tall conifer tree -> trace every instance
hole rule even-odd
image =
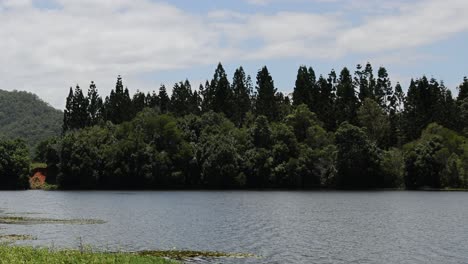
[[[275,97],[277,89],[275,88],[273,80],[266,66],[265,66],[257,73],[257,83],[256,90],[257,92],[255,100],[255,109],[257,116],[262,115],[266,116],[270,120],[275,122],[278,118],[278,106]]]

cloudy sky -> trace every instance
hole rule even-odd
[[[212,76],[217,62],[222,61],[231,79],[234,68],[241,65],[253,76],[262,65],[268,65],[279,91],[292,92],[298,66],[302,64],[313,66],[317,73],[326,74],[333,68],[338,70],[345,66],[354,68],[356,64],[370,61],[374,67],[385,66],[389,71],[393,82],[400,81],[406,86],[410,78],[425,75],[443,80],[453,91],[468,72],[468,1],[464,0],[290,0],[105,0],[0,0],[0,90],[25,90],[35,93],[56,108],[63,108],[69,87],[78,84],[86,88],[91,80],[96,82],[101,94],[106,95],[115,84],[116,76],[120,74],[124,77],[124,84],[132,91],[138,90],[147,91],[157,89],[162,82],[171,87],[174,82],[188,78],[194,86]]]

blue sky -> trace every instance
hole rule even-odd
[[[3,51],[0,55],[0,89],[11,90],[27,90],[37,94],[56,108],[63,108],[69,87],[78,84],[86,88],[91,80],[96,82],[101,94],[107,95],[114,85],[117,75],[121,74],[130,90],[153,91],[162,83],[171,88],[175,82],[188,78],[194,87],[212,77],[217,62],[221,61],[231,77],[236,67],[242,65],[253,78],[259,68],[267,64],[279,90],[288,93],[293,90],[297,68],[303,64],[314,67],[317,74],[328,74],[333,68],[339,71],[344,65],[354,70],[356,65],[371,62],[376,71],[381,65],[386,67],[393,82],[399,81],[406,87],[410,79],[424,75],[444,80],[446,85],[456,93],[456,87],[468,73],[467,57],[468,29],[468,1],[464,0],[397,0],[384,2],[379,0],[264,0],[212,1],[165,0],[0,0],[0,47]]]

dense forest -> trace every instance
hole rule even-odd
[[[231,82],[221,64],[216,68],[213,78],[194,90],[188,80],[174,84],[170,96],[163,84],[157,92],[147,94],[137,91],[132,97],[119,75],[115,88],[104,99],[99,95],[96,85],[92,81],[86,93],[80,87],[70,88],[63,117],[63,136],[49,138],[38,145],[35,159],[48,164],[48,183],[56,184],[63,189],[153,189],[176,188],[277,188],[299,189],[320,188],[355,189],[378,188],[468,188],[468,79],[464,78],[455,99],[442,82],[423,76],[411,81],[406,93],[399,83],[392,84],[385,68],[379,68],[376,76],[369,62],[366,66],[358,65],[353,74],[347,67],[337,73],[333,70],[327,75],[316,75],[313,69],[303,66],[299,68],[292,98],[279,93],[266,66],[259,70],[254,82],[241,67],[236,70]]]
[[[62,112],[52,107],[40,99],[35,95],[31,93],[20,91],[8,91],[0,90],[0,138],[13,139],[19,138],[25,141],[28,147],[32,150],[39,143],[51,137],[59,136],[61,132],[63,116]]]

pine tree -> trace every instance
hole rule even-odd
[[[404,117],[404,125],[405,135],[407,140],[413,140],[419,137],[422,130],[431,123],[434,122],[452,129],[455,127],[452,114],[455,108],[455,103],[449,91],[443,84],[443,82],[439,83],[433,78],[429,81],[425,75],[420,79],[412,80],[409,88],[405,104]]]
[[[317,108],[316,113],[319,119],[324,122],[326,130],[335,130],[336,128],[335,105],[335,99],[334,86],[332,82],[328,81],[321,75],[317,83],[317,88],[319,91],[319,98],[317,101]]]
[[[72,120],[73,128],[76,129],[84,128],[84,127],[88,126],[89,122],[88,113],[88,101],[86,97],[84,95],[80,87],[77,85],[75,89],[73,108],[73,115]]]
[[[198,91],[194,91],[193,93],[189,105],[190,103],[190,108],[189,112],[193,114],[198,115],[201,113],[201,99],[200,94]]]
[[[367,98],[375,99],[374,88],[375,90],[375,80],[373,75],[373,71],[372,67],[370,63],[367,63],[365,69],[364,67],[364,71],[359,63],[357,66],[357,70],[355,72],[356,77],[355,78],[355,84],[359,89],[359,98],[361,102],[365,100]]]
[[[159,105],[161,113],[166,113],[169,111],[170,99],[166,91],[166,89],[164,85],[161,85],[160,89],[159,90]]]
[[[232,118],[235,124],[240,127],[244,122],[247,112],[249,112],[251,108],[251,97],[252,87],[249,76],[246,77],[246,75],[242,67],[239,67],[234,74],[232,85],[233,97],[233,103],[235,107],[233,109],[233,116]]]
[[[102,121],[103,103],[102,98],[99,96],[98,91],[94,82],[92,80],[89,88],[88,91],[88,108],[89,122],[91,126],[98,124],[101,119]]]
[[[384,109],[388,112],[389,112],[391,103],[391,99],[393,95],[393,89],[391,85],[391,83],[389,79],[387,70],[383,67],[380,67],[378,71],[378,77],[375,88],[375,101]]]
[[[213,78],[210,84],[210,88],[211,88],[214,95],[212,105],[212,110],[216,112],[223,113],[229,118],[232,118],[234,113],[233,99],[233,93],[226,74],[224,69],[221,63],[219,63],[216,70]]]
[[[295,86],[293,93],[293,105],[297,106],[303,104],[307,104],[305,105],[309,106],[312,104],[310,102],[312,85],[310,82],[309,73],[306,66],[300,66],[298,70]]]
[[[201,107],[201,111],[204,113],[211,111],[213,111],[214,107],[214,90],[210,85],[209,81],[207,80],[204,87],[201,84],[200,87],[200,94],[202,98]]]
[[[312,67],[306,68],[305,66],[301,66],[298,71],[294,90],[293,95],[293,104],[296,106],[303,104],[307,105],[311,111],[315,112],[318,111],[319,95],[319,89],[316,83],[316,76],[314,71]]]
[[[149,91],[146,96],[145,105],[150,108],[155,109],[155,108],[159,108],[160,103],[159,101],[159,97],[155,91],[153,91],[150,95]]]
[[[132,99],[132,103],[133,109],[135,113],[136,114],[142,111],[146,106],[146,95],[138,90],[137,90]]]
[[[66,104],[66,108],[64,112],[64,117],[63,132],[71,130],[80,129],[85,127],[89,125],[88,108],[88,100],[83,94],[81,88],[77,85],[74,91],[71,87],[67,99]]]
[[[402,129],[402,113],[404,105],[405,99],[405,95],[400,84],[401,83],[397,83],[395,87],[395,92],[390,96],[388,104],[388,111],[390,123],[390,131],[388,141],[388,146],[391,147],[397,146],[401,146],[403,140]]]
[[[175,113],[177,115],[182,116],[186,115],[190,113],[192,109],[191,104],[193,99],[192,96],[193,96],[190,83],[189,83],[187,79],[185,82],[180,82],[174,85],[171,98],[171,102],[170,106],[171,112]]]
[[[315,72],[312,67],[309,67],[308,72],[308,76],[309,84],[311,88],[310,89],[309,107],[310,111],[315,112],[319,110],[320,90],[317,84],[316,76]]]
[[[119,124],[125,121],[131,120],[135,115],[133,107],[131,98],[130,98],[128,89],[124,88],[121,76],[119,74],[117,81],[115,91],[113,90],[111,91],[110,96],[106,98],[105,104],[106,116],[106,120],[113,122],[115,124]]]
[[[265,66],[257,73],[257,83],[256,90],[257,92],[255,100],[255,109],[257,116],[263,115],[267,117],[269,120],[274,121],[278,120],[278,106],[275,97],[277,89],[274,87],[274,83],[272,78],[266,66]]]
[[[73,111],[72,105],[74,100],[74,96],[73,89],[74,88],[70,87],[69,93],[66,99],[66,104],[64,112],[63,127],[62,126],[63,133],[64,133],[71,129],[72,124],[71,123],[71,119],[73,114],[72,110]]]
[[[353,85],[353,81],[350,73],[348,69],[344,68],[341,72],[338,80],[337,91],[336,93],[337,97],[337,117],[338,125],[345,121],[347,121],[353,124],[357,124],[356,116],[358,107],[358,99]]]
[[[396,113],[397,112],[402,112],[406,99],[405,93],[404,93],[400,83],[397,83],[396,87],[395,85],[395,91],[394,95],[395,99],[394,98],[395,102],[394,104]]]
[[[459,93],[457,99],[457,101],[461,102],[462,101],[467,98],[468,98],[468,78],[466,77],[464,77],[464,80],[462,84],[458,87]]]

